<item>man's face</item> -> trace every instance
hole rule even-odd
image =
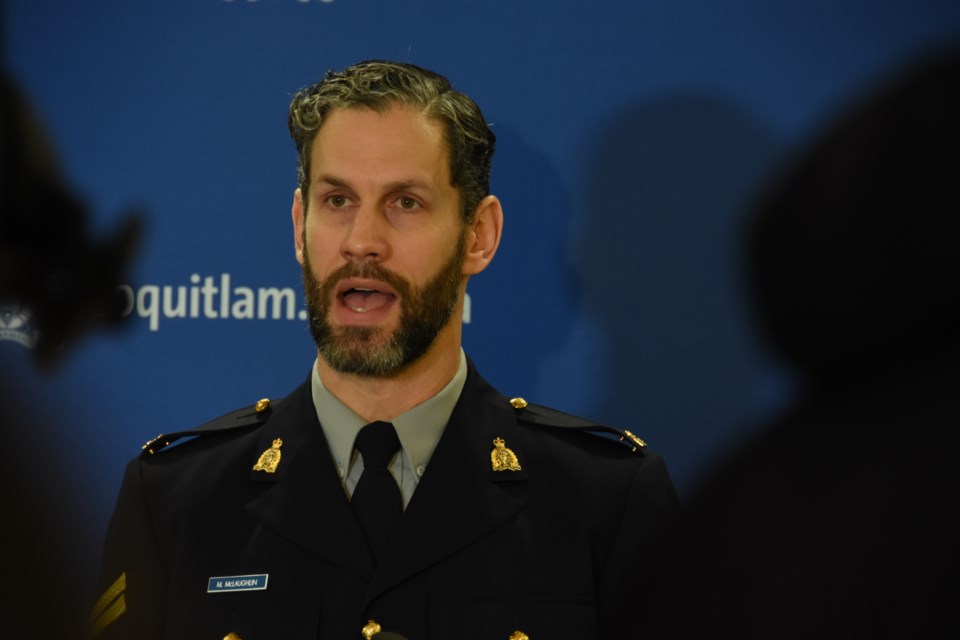
[[[450,321],[462,287],[465,235],[459,209],[459,194],[451,184],[447,155],[440,127],[412,108],[397,106],[381,114],[367,109],[341,109],[329,115],[317,135],[312,148],[310,190],[299,225],[294,208],[295,232],[300,238],[297,255],[301,258],[311,331],[323,360],[336,371],[367,376],[388,376],[424,355]]]

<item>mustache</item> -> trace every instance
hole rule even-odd
[[[338,283],[348,278],[358,278],[379,280],[386,283],[401,296],[406,297],[410,291],[410,286],[406,279],[377,263],[371,262],[364,262],[359,264],[353,263],[348,263],[336,269],[325,277],[319,287],[321,295],[326,299],[335,290]]]

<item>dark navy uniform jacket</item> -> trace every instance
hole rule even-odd
[[[375,564],[336,471],[312,402],[310,380],[262,413],[237,412],[221,419],[208,433],[129,463],[107,536],[101,581],[103,596],[93,612],[103,638],[236,640],[359,639],[369,619],[411,640],[456,639],[508,640],[518,630],[533,640],[642,637],[643,602],[638,601],[648,559],[673,524],[679,507],[663,461],[646,448],[587,432],[606,428],[536,405],[517,409],[478,375],[471,362],[463,391],[383,561]],[[494,470],[492,455],[497,438],[515,455],[521,470]],[[252,469],[276,439],[282,439],[281,458],[274,473]],[[216,589],[224,585],[257,587],[251,590]]]

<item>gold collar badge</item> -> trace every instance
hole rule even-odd
[[[257,462],[253,467],[253,471],[263,471],[267,473],[275,473],[281,459],[281,453],[280,448],[282,445],[282,439],[278,438],[273,441],[272,446],[261,454]]]
[[[498,437],[492,442],[495,446],[491,453],[491,461],[493,471],[521,471],[521,466],[517,457],[513,451],[505,446],[504,440]]]

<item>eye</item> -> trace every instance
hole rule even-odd
[[[349,199],[345,196],[340,194],[335,194],[327,197],[325,201],[331,208],[338,209],[344,208],[350,203]]]
[[[406,196],[401,196],[395,201],[398,207],[405,210],[414,210],[420,208],[421,204],[413,198]]]

